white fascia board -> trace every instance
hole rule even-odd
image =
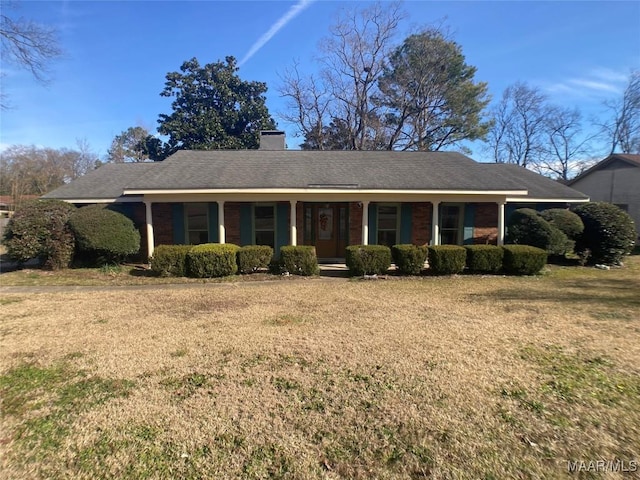
[[[123,203],[130,203],[143,202],[143,198],[144,197],[140,196],[130,197],[121,197],[113,198],[85,199],[87,198],[79,199],[66,199],[58,199],[67,203],[80,204],[100,204]]]
[[[294,195],[317,194],[349,195],[355,197],[366,195],[388,194],[399,195],[430,195],[434,196],[447,195],[484,195],[488,196],[525,195],[529,192],[526,190],[403,190],[381,189],[341,189],[319,188],[301,188],[297,189],[291,188],[280,189],[276,188],[271,189],[259,188],[248,188],[246,189],[182,189],[178,190],[166,189],[125,189],[123,195],[170,195],[203,194],[223,195],[234,194],[281,194]]]
[[[557,198],[546,198],[524,197],[507,197],[506,201],[509,203],[586,203],[590,201],[590,198],[583,199],[579,199]]]

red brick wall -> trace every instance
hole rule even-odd
[[[481,203],[476,204],[475,215],[475,222],[473,240],[474,244],[497,244],[498,226],[498,205],[495,203]]]
[[[241,245],[240,222],[240,217],[241,203],[237,202],[225,202],[224,207],[225,239],[226,243],[231,243],[237,245]]]
[[[168,203],[152,203],[152,215],[154,231],[154,242],[155,246],[162,245],[171,245],[174,243],[173,236],[172,209],[172,204]]]
[[[431,226],[432,212],[432,203],[412,203],[412,229],[411,242],[415,245],[421,245],[428,244],[431,238],[432,224]]]
[[[362,244],[362,220],[363,206],[357,202],[350,202],[349,205],[349,245],[358,245]]]

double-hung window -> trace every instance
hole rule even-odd
[[[397,205],[378,205],[377,212],[377,245],[385,245],[390,247],[398,243],[399,209]]]
[[[209,229],[208,206],[206,203],[185,203],[185,223],[186,225],[187,243],[193,245],[205,243],[209,242]]]
[[[264,205],[258,204],[254,206],[254,245],[266,245],[275,248],[275,228],[276,222],[274,205]]]
[[[462,245],[462,206],[455,204],[443,204],[441,207],[441,225],[440,232],[442,245]]]

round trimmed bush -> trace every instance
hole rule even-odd
[[[618,207],[612,204],[604,202],[594,202],[581,205],[575,209],[575,213],[580,216],[584,224],[584,230],[576,241],[576,251],[584,257],[588,250],[590,254],[590,259],[593,263],[616,264],[621,262],[623,257],[631,252],[635,243],[636,233],[633,220],[628,214]]]
[[[505,241],[510,244],[527,245],[532,246],[546,250],[550,255],[561,256],[571,250],[572,244],[564,233],[545,220],[537,211],[527,208],[523,208],[514,211],[509,219]]]
[[[466,261],[466,257],[467,251],[464,247],[455,245],[438,245],[428,247],[428,258],[430,271],[437,275],[448,275],[461,273],[464,269]]]
[[[494,245],[468,245],[464,247],[467,251],[466,260],[466,265],[470,272],[475,273],[495,273],[501,270],[504,253],[503,249]]]
[[[541,271],[547,262],[547,251],[536,247],[525,245],[506,245],[502,247],[504,252],[503,263],[503,268],[506,273],[518,275],[533,275]]]
[[[90,205],[76,210],[69,218],[69,224],[75,236],[76,242],[76,250],[84,260],[92,264],[117,263],[138,252],[140,248],[140,235],[133,222],[122,214],[111,210],[101,205]]]
[[[187,271],[189,276],[197,278],[208,278],[228,276],[237,273],[237,265],[236,258],[239,247],[233,244],[219,244],[209,243],[193,246],[187,254]]]
[[[22,264],[31,259],[39,259],[45,268],[59,269],[68,267],[72,261],[75,243],[73,234],[68,224],[68,220],[76,209],[73,205],[62,201],[54,200],[34,200],[26,203],[19,207],[7,224],[3,237],[3,243],[7,248],[9,257]]]
[[[386,273],[390,267],[391,263],[391,251],[389,247],[381,245],[351,245],[346,247],[345,262],[351,276],[376,275]]]
[[[555,208],[545,210],[540,213],[540,216],[554,227],[562,232],[571,240],[576,240],[578,236],[584,231],[584,225],[580,216],[570,210]]]
[[[392,257],[395,264],[401,274],[410,275],[419,275],[424,267],[428,251],[426,246],[419,246],[411,244],[402,244],[400,245],[394,245],[391,249]]]

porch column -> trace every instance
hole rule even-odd
[[[297,213],[296,209],[297,201],[291,199],[290,204],[290,243],[293,247],[297,245]]]
[[[439,232],[439,207],[440,201],[431,201],[433,210],[432,213],[432,232],[431,245],[440,245]]]
[[[362,208],[363,209],[362,216],[362,245],[368,245],[369,225],[368,211],[369,201],[362,201]]]
[[[224,201],[218,201],[218,219],[219,239],[219,243],[222,244],[226,243],[226,234],[224,222]]]
[[[144,204],[145,204],[146,218],[147,247],[148,258],[152,257],[154,250],[154,235],[152,213],[152,202],[145,199]]]
[[[498,202],[498,228],[497,245],[499,246],[504,245],[505,229],[505,206],[506,202]]]

